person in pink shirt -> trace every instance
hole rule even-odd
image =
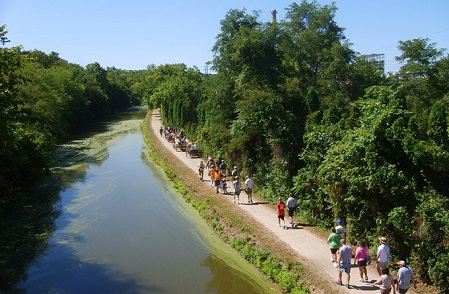
[[[354,260],[354,264],[358,265],[359,269],[360,277],[359,281],[362,282],[368,282],[367,269],[366,270],[368,255],[369,257],[369,249],[365,242],[363,240],[359,240],[358,242],[358,246],[355,253]]]

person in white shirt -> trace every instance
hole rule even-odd
[[[342,225],[342,220],[339,219],[336,221],[337,225],[335,228],[336,229],[336,233],[340,234],[341,238],[344,239],[345,239],[346,235],[345,237],[345,229]]]
[[[254,188],[254,182],[250,177],[250,175],[249,174],[245,182],[245,191],[248,197],[248,203],[253,203],[252,197],[252,193]]]
[[[388,267],[390,255],[390,248],[386,243],[388,238],[384,237],[380,237],[379,240],[381,244],[378,248],[377,251],[377,261],[376,268],[378,272],[379,276],[383,275],[382,274],[382,269]]]

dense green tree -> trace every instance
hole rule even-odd
[[[429,119],[429,129],[428,133],[430,137],[437,145],[444,146],[445,148],[449,147],[448,125],[447,120],[447,114],[443,102],[439,100],[434,103],[430,112]]]
[[[218,72],[224,73],[231,78],[238,76],[243,71],[243,66],[238,60],[234,60],[233,56],[236,52],[233,42],[237,35],[245,28],[253,28],[259,25],[257,20],[259,13],[254,11],[254,15],[247,14],[245,9],[241,10],[233,9],[228,12],[223,20],[220,21],[221,27],[221,31],[216,38],[216,42],[212,48],[212,51],[214,55],[212,68]]]
[[[442,56],[443,50],[436,49],[436,43],[429,44],[429,39],[412,39],[414,40],[400,41],[398,48],[403,53],[395,59],[401,63],[401,67],[397,75],[398,83],[402,85],[406,94],[407,108],[414,112],[423,133],[427,128],[427,124],[430,107],[437,98],[433,94],[432,88],[429,82],[438,59]]]
[[[24,102],[19,100],[19,86],[25,79],[20,69],[28,62],[20,52],[20,47],[7,48],[1,47],[0,52],[0,135],[1,139],[0,143],[0,166],[2,166],[0,173],[0,188],[3,196],[0,200],[2,203],[11,201],[10,196],[31,184],[37,178],[42,174],[43,167],[45,167],[45,159],[48,154],[47,144],[45,136],[40,132],[36,130],[28,128],[30,121],[25,111],[21,106]],[[0,29],[1,42],[3,46],[7,42],[5,26],[4,25]]]
[[[147,95],[151,92],[151,95],[143,100],[152,108],[160,107],[162,117],[165,123],[175,128],[187,128],[192,135],[195,133],[197,120],[196,109],[201,99],[203,77],[197,68],[189,68],[184,64],[175,64],[171,65],[165,65],[158,67],[147,76],[141,86],[146,89]]]
[[[354,52],[349,49],[349,45],[343,33],[343,29],[338,26],[334,20],[337,9],[334,4],[322,6],[315,1],[311,2],[303,1],[299,4],[293,2],[287,10],[286,19],[280,23],[288,37],[282,47],[284,54],[284,61],[289,67],[291,71],[290,75],[296,77],[298,86],[305,95],[309,87],[313,85],[323,104],[334,104],[336,99],[344,99],[348,97],[341,95],[346,92],[345,88],[348,86],[350,69],[349,65],[353,57]],[[340,97],[336,97],[335,93],[341,93]]]

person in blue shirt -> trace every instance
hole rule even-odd
[[[397,289],[400,294],[406,294],[411,285],[412,281],[415,289],[416,287],[416,282],[413,276],[413,274],[410,268],[406,266],[406,262],[402,260],[396,263],[399,266],[398,277]]]

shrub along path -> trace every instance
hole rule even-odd
[[[245,192],[240,194],[241,205],[235,204],[235,209],[240,209],[249,217],[249,221],[254,223],[254,225],[263,226],[268,234],[274,235],[280,240],[286,243],[290,248],[296,252],[299,261],[303,266],[306,271],[313,271],[321,279],[323,283],[331,283],[330,287],[341,293],[357,293],[379,291],[371,285],[378,277],[374,264],[368,267],[368,277],[372,283],[359,282],[359,271],[357,267],[351,268],[351,289],[347,289],[343,286],[334,287],[338,274],[338,270],[334,267],[330,260],[330,250],[325,238],[317,235],[311,229],[304,225],[303,229],[291,229],[285,230],[277,224],[276,210],[274,206],[265,202],[256,193],[253,197],[254,204],[244,204],[248,201]],[[159,130],[162,125],[161,119],[158,110],[153,113],[151,122],[154,132],[162,144],[174,154],[178,159],[192,170],[196,175],[198,172],[198,167],[201,160],[206,161],[201,158],[190,158],[185,152],[177,151],[173,148],[172,144],[159,134]],[[207,175],[207,170],[205,170],[204,185],[210,185]],[[230,202],[234,199],[229,195],[222,196]],[[232,192],[233,190],[229,180],[228,185],[228,192]],[[345,283],[346,277],[343,273],[343,283]],[[215,193],[215,189],[211,189],[211,194]],[[286,196],[282,195],[282,196],[286,203]],[[355,252],[355,246],[353,246],[353,255]],[[244,179],[241,179],[243,188]],[[254,190],[257,192],[257,184]],[[288,216],[286,220],[288,225]]]

